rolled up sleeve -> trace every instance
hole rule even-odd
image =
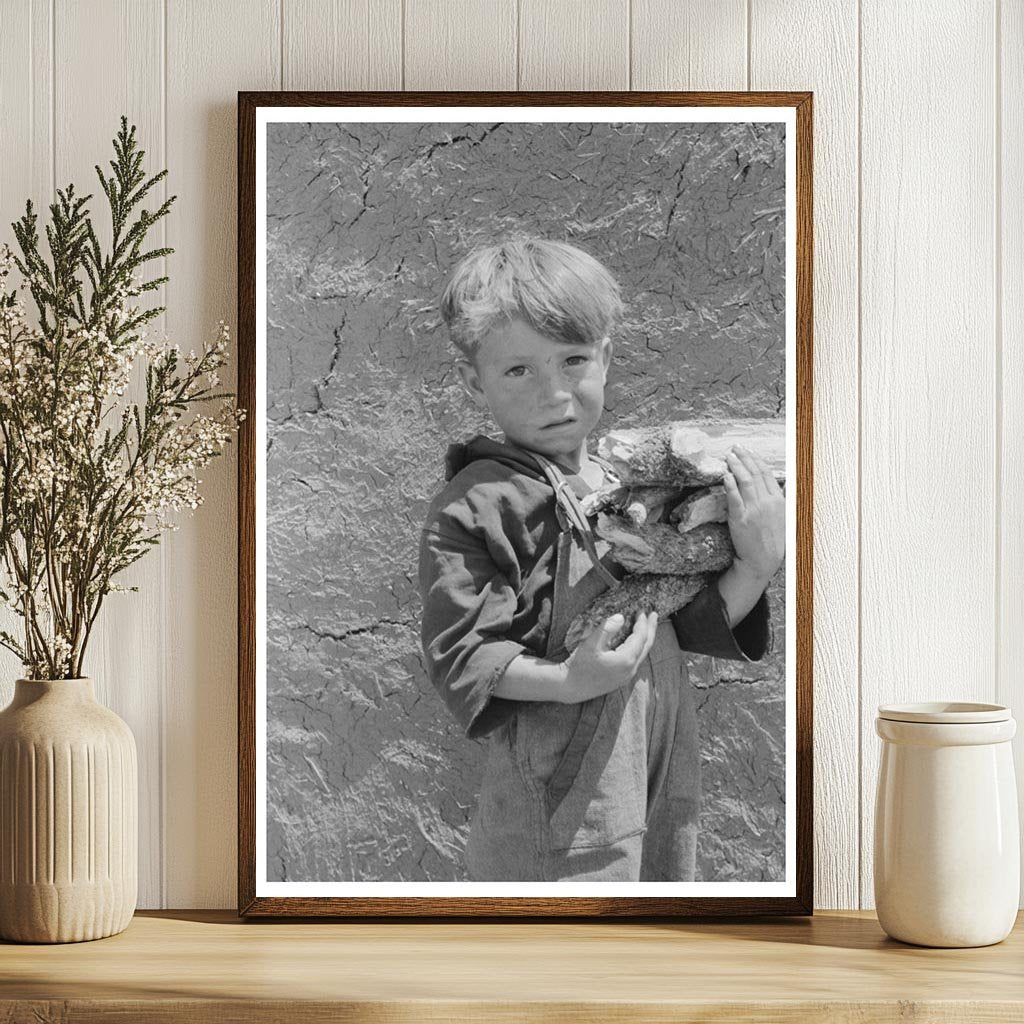
[[[507,638],[517,607],[517,593],[506,575],[494,563],[483,541],[468,531],[462,532],[453,524],[443,530],[426,528],[421,532],[419,558],[419,583],[422,602],[421,639],[427,672],[435,688],[468,737],[477,738],[495,729],[510,714],[513,704],[492,695],[508,664],[528,648]]]
[[[730,627],[728,611],[717,584],[717,579],[713,579],[692,601],[673,614],[671,618],[680,647],[686,651],[724,659],[742,661],[759,661],[773,649],[774,641],[767,591],[763,592],[751,610],[741,621]]]

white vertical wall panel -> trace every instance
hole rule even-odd
[[[630,21],[628,0],[519,0],[519,88],[523,90],[625,90],[630,88]]]
[[[283,53],[282,86],[285,90],[400,90],[402,86],[402,0],[287,0],[283,0]]]
[[[237,444],[233,442],[201,475],[203,503],[167,540],[165,657],[167,666],[165,824],[167,837],[165,906],[173,907],[220,907],[236,905],[237,813],[236,801],[237,629]],[[168,218],[168,241],[177,251],[169,260],[168,330],[185,351],[216,339],[218,319],[227,320],[236,338],[237,91],[279,89],[281,81],[280,7],[276,0],[220,0],[216,5],[193,0],[167,0],[167,139],[171,192],[179,196]],[[231,360],[219,375],[232,391],[238,373],[232,342]]]
[[[0,241],[20,253],[11,224],[24,215],[26,200],[31,198],[35,212],[40,219],[46,216],[52,193],[53,171],[52,161],[53,95],[52,19],[49,0],[16,0],[3,7],[3,29],[0,33],[0,141],[3,157],[0,161]],[[13,695],[15,680],[23,675],[23,668],[17,656],[0,646],[0,707],[6,706]],[[19,638],[23,621],[8,608],[0,606],[0,628]],[[35,305],[27,289],[21,292],[30,322],[34,322]],[[8,287],[13,288],[22,282],[16,269],[8,280]]]
[[[1002,403],[1001,442],[1001,512],[999,641],[999,667],[996,700],[1010,706],[1018,723],[1018,737],[1014,742],[1021,813],[1020,818],[1024,824],[1024,187],[1024,40],[1024,5],[1016,0],[1005,0],[1001,5],[1001,101],[998,110],[1002,133],[997,152],[999,158],[996,256],[1002,300],[997,312],[1001,338],[1000,386]]]
[[[517,88],[516,55],[516,0],[462,0],[455,4],[442,0],[409,0],[403,5],[404,89],[411,91],[428,90],[513,90]]]
[[[162,71],[163,53],[163,14],[160,0],[69,0],[54,6],[55,96],[54,162],[57,188],[73,183],[78,196],[93,195],[87,206],[101,245],[108,254],[112,243],[111,209],[95,170],[96,164],[109,177],[122,113],[137,128],[136,141],[145,154],[143,166],[148,178],[164,167]],[[162,772],[164,664],[163,636],[164,588],[161,552],[152,550],[116,579],[119,586],[139,586],[138,593],[108,593],[89,637],[82,673],[94,679],[97,699],[119,714],[132,728],[138,751],[139,781],[139,907],[160,907],[162,898]],[[145,407],[145,374],[137,364],[134,379],[119,402]],[[165,296],[162,288],[134,299],[141,308],[163,305]],[[151,230],[141,251],[158,247],[164,242],[162,224]],[[148,263],[144,271],[147,281],[163,275],[164,259]],[[163,199],[163,189],[156,187],[151,208]],[[162,318],[148,325],[153,333],[162,329]]]
[[[0,240],[19,252],[10,223],[23,215],[26,199],[32,199],[36,211],[45,210],[50,200],[53,173],[51,151],[52,119],[52,77],[53,73],[51,9],[48,0],[12,0],[3,6],[3,30],[0,34],[0,131],[5,157],[0,163]]]
[[[631,0],[631,88],[635,90],[743,90],[747,88],[747,0],[691,0],[682,4],[676,0]]]
[[[994,3],[907,4],[896,0],[863,0],[861,47],[863,73],[861,267],[861,575],[862,906],[873,907],[872,843],[879,740],[873,730],[877,704],[942,699],[992,700],[995,690],[996,419],[994,291]]]
[[[857,290],[858,146],[857,12],[855,6],[820,0],[753,0],[751,22],[751,88],[814,91],[814,396],[815,414],[814,437],[814,689],[815,901],[822,909],[858,906],[859,839],[858,658],[857,524],[858,352]]]

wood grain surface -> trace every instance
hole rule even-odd
[[[877,69],[863,77],[861,179],[865,203],[861,220],[861,612],[861,852],[861,906],[873,906],[872,850],[880,745],[873,728],[879,704],[917,701],[994,701],[997,647],[996,515],[965,519],[959,493],[995,493],[997,400],[994,252],[994,7],[951,5],[937,18],[914,5],[887,2],[866,4],[860,26],[864,67]],[[894,617],[912,607],[913,627],[893,630]],[[948,582],[963,580],[954,608],[949,599]],[[905,54],[901,61],[878,62],[895,47]],[[963,199],[954,209],[940,198],[954,195]],[[932,102],[940,91],[949,102]],[[939,483],[956,479],[956,489]],[[870,453],[887,452],[879,462]],[[893,385],[870,390],[885,380]]]
[[[858,579],[859,462],[857,424],[859,415],[858,118],[858,7],[823,0],[785,0],[779,3],[751,3],[749,88],[800,89],[812,82],[815,95],[814,155],[814,300],[815,346],[814,631],[815,699],[814,744],[815,840],[814,850],[816,906],[847,907],[860,905],[859,877],[861,855],[859,789],[862,742],[859,730],[859,588],[839,585],[841,579]],[[814,46],[792,46],[797,38],[816,40]]]
[[[1005,942],[977,949],[931,950],[889,940],[869,911],[824,912],[807,919],[609,923],[379,922],[239,921],[232,911],[153,911],[140,913],[125,932],[100,941],[56,946],[0,945],[0,1021],[59,1020],[72,1023],[102,1020],[227,1022],[247,1020],[372,1021],[768,1021],[977,1021],[1019,1021],[1024,1013],[1024,932],[1020,924]]]
[[[1019,708],[1024,679],[1019,667],[1024,661],[1024,586],[1020,585],[1024,559],[1024,463],[1024,307],[1024,191],[1018,184],[1024,177],[1024,4],[1003,4],[999,12],[1003,56],[999,63],[1001,81],[995,99],[1001,137],[997,140],[996,189],[998,195],[996,268],[999,299],[996,312],[1001,419],[997,433],[1001,471],[998,481],[1000,515],[997,575],[1000,585],[997,674],[994,701]],[[1018,739],[1014,747],[1017,780],[1024,779],[1024,742]],[[1024,784],[1018,783],[1018,789],[1024,793]]]

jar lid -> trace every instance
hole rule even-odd
[[[1006,721],[1012,717],[1008,706],[990,703],[952,702],[923,702],[919,703],[884,705],[878,706],[878,717],[886,720],[938,724],[984,723]]]

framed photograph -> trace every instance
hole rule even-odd
[[[810,92],[238,93],[238,401],[247,411],[239,448],[239,915],[633,917],[812,914],[812,96]]]

